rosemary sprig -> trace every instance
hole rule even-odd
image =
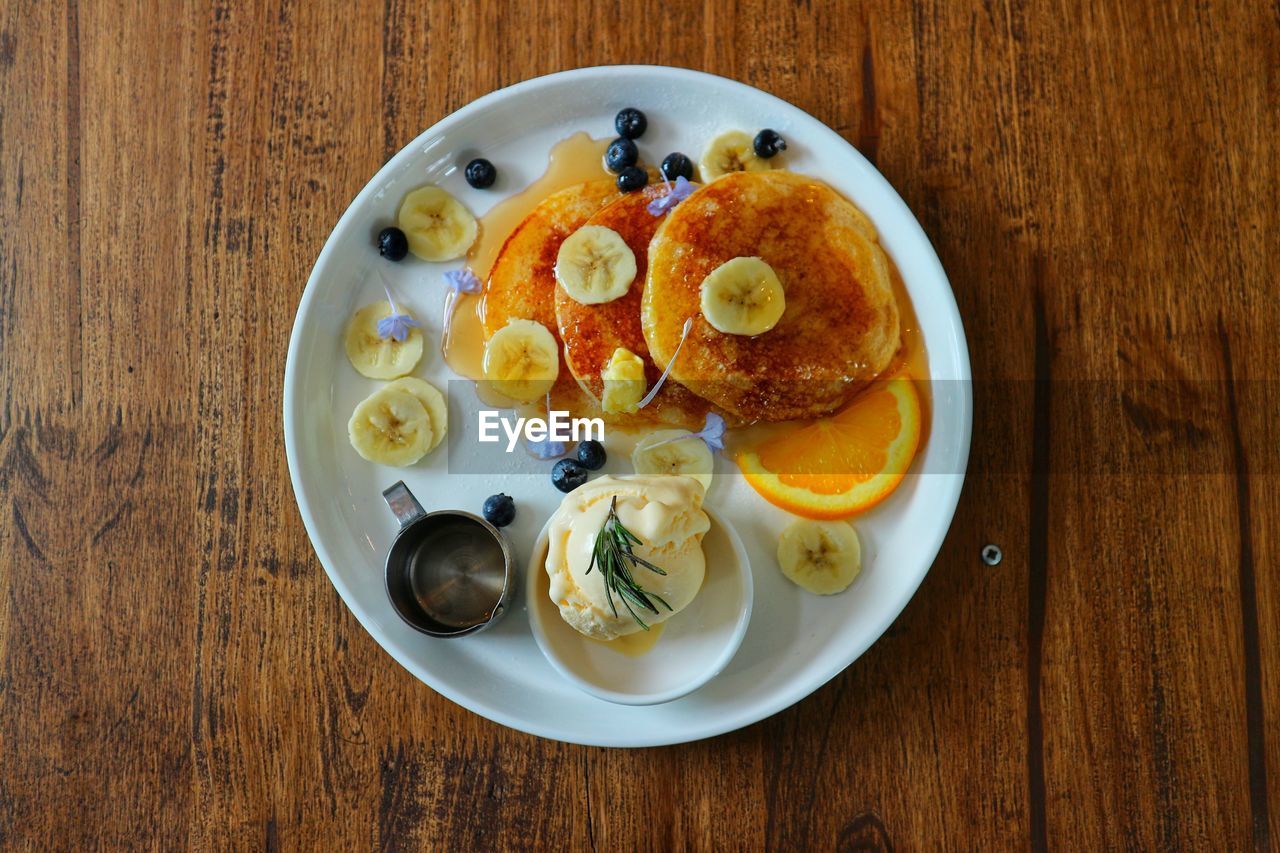
[[[621,600],[625,608],[640,626],[647,631],[651,627],[636,613],[636,608],[656,614],[660,612],[654,601],[671,611],[670,605],[655,593],[644,590],[631,572],[634,567],[641,566],[660,575],[667,575],[663,569],[635,555],[632,547],[643,543],[622,524],[616,513],[616,495],[611,500],[609,513],[597,536],[587,574],[598,565],[603,576],[607,599],[614,616],[619,615],[614,600],[615,595]]]

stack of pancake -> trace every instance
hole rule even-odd
[[[889,366],[901,343],[900,319],[890,282],[889,266],[871,222],[851,203],[816,179],[781,170],[730,173],[712,181],[660,216],[650,214],[646,207],[671,189],[661,182],[634,193],[618,194],[611,179],[591,181],[554,193],[537,206],[507,239],[484,286],[482,313],[486,339],[513,319],[530,319],[547,326],[561,343],[563,364],[553,394],[553,406],[616,423],[655,421],[697,428],[713,410],[735,424],[817,417],[838,409]],[[734,257],[760,257],[774,269],[785,291],[785,312],[772,330],[753,336],[726,334],[713,327],[700,312],[700,286],[709,273]],[[636,256],[637,273],[628,293],[609,302],[589,305],[574,301],[556,281],[554,267],[562,240],[584,225],[601,225],[617,232]],[[600,412],[602,372],[619,346],[643,358],[649,388],[670,364],[670,376],[650,405],[633,415]],[[671,365],[687,319],[692,326],[675,362]]]

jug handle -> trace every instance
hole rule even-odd
[[[402,528],[407,526],[426,515],[426,512],[402,481],[400,481],[383,491],[382,495],[388,506],[399,521]]]

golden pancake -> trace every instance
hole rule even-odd
[[[664,368],[673,355],[686,318],[695,317],[692,330],[672,370],[672,378],[745,421],[772,421],[819,416],[840,408],[890,364],[901,343],[899,313],[891,287],[888,261],[877,243],[874,225],[852,204],[818,180],[781,170],[730,173],[703,187],[669,213],[652,241],[642,308],[643,332],[654,361]],[[700,311],[700,287],[709,273],[734,257],[761,257],[777,273],[785,293],[785,312],[772,330],[753,336],[725,334],[712,327]]]
[[[645,280],[649,244],[664,217],[651,215],[646,208],[649,202],[666,194],[670,188],[662,183],[623,196],[597,211],[584,224],[609,228],[618,233],[635,255],[637,274],[627,294],[608,302],[588,305],[575,300],[557,283],[555,295],[555,310],[564,347],[564,361],[582,388],[596,400],[601,399],[604,387],[601,375],[617,348],[625,348],[643,359],[647,387],[652,388],[663,372],[650,358],[641,323],[640,309]],[[710,407],[707,402],[675,382],[667,380],[650,404],[636,416],[696,428],[701,426]]]

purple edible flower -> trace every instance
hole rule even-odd
[[[567,448],[564,441],[552,440],[548,438],[536,441],[526,439],[525,443],[527,451],[540,460],[548,460],[564,456]],[[551,405],[550,391],[545,398],[548,417],[550,419]]]
[[[536,441],[526,440],[526,448],[529,453],[541,460],[549,460],[563,456],[567,450],[565,442],[546,439]]]
[[[444,278],[449,288],[457,293],[478,293],[481,288],[481,283],[477,276],[468,268],[457,269],[444,272]]]
[[[389,288],[384,284],[384,291],[391,309],[391,313],[377,322],[377,330],[379,337],[383,339],[391,339],[403,343],[410,334],[411,329],[420,328],[421,324],[408,314],[399,312],[391,295]]]
[[[692,194],[697,187],[697,185],[689,181],[683,176],[678,176],[673,186],[667,181],[667,185],[671,187],[667,194],[651,201],[646,208],[652,216],[660,216]]]
[[[708,413],[703,429],[695,433],[681,434],[648,446],[650,449],[692,438],[703,440],[712,451],[722,451],[724,447],[724,436],[726,428],[726,424],[722,416],[715,413]]]
[[[713,412],[707,415],[704,428],[694,435],[702,440],[714,451],[722,451],[724,447],[724,436],[726,428],[726,423],[723,417]]]

